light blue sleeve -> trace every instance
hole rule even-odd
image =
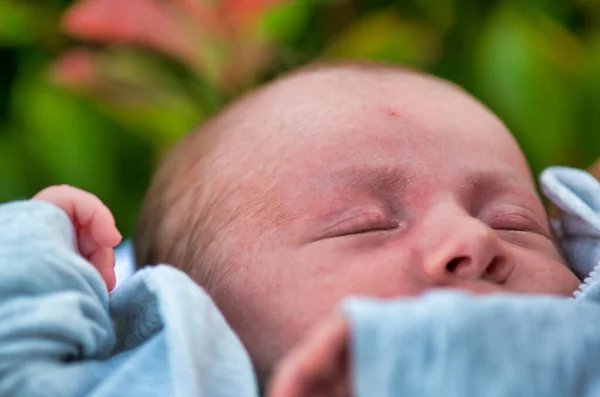
[[[58,397],[168,396],[173,397],[201,396],[208,397],[257,397],[257,385],[250,359],[242,345],[208,295],[183,273],[167,266],[145,269],[136,273],[109,297],[104,282],[93,267],[76,253],[74,232],[67,215],[53,205],[40,202],[18,202],[0,205],[0,396],[23,397],[51,396]]]
[[[507,396],[540,397],[591,397],[600,395],[600,307],[595,303],[550,297],[513,295],[474,297],[462,293],[435,292],[418,299],[404,299],[386,302],[366,299],[353,299],[345,302],[344,309],[350,320],[353,334],[353,384],[356,397],[438,397],[503,397]]]
[[[108,311],[108,295],[103,281],[93,267],[75,253],[74,246],[74,233],[67,215],[52,205],[40,202],[17,202],[0,205],[0,396],[78,396],[90,391],[106,373],[102,368],[101,361],[109,356],[115,342],[114,334]],[[89,365],[77,365],[85,360]]]

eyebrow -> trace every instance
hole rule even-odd
[[[393,187],[404,186],[410,182],[410,176],[406,170],[396,165],[397,166],[383,166],[369,167],[365,168],[364,166],[348,167],[333,171],[327,179],[331,185],[335,187],[340,186],[349,186],[352,188],[359,188],[364,191],[375,193],[384,190],[388,190]]]
[[[479,208],[486,202],[498,196],[506,194],[516,195],[521,199],[528,203],[538,203],[540,199],[533,185],[530,188],[522,183],[518,183],[518,179],[510,174],[501,173],[490,171],[473,171],[471,172],[466,172],[462,178],[465,188],[461,195],[461,199],[465,202],[471,202],[475,199],[480,203]]]

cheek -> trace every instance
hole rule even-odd
[[[395,297],[420,295],[423,291],[423,282],[417,275],[416,266],[411,266],[412,261],[402,248],[392,249],[381,248],[376,250],[353,248],[358,245],[338,245],[339,241],[330,240],[308,245],[296,250],[270,249],[269,255],[237,269],[230,277],[227,292],[228,298],[218,303],[232,327],[236,330],[258,366],[267,368],[303,337],[311,328],[332,314],[344,297],[353,296]]]
[[[535,251],[515,248],[513,251],[516,263],[514,274],[509,281],[508,288],[515,292],[525,293],[548,294],[566,296],[572,296],[573,292],[577,289],[580,283],[578,279],[568,268],[565,264],[557,260],[555,255],[542,253]]]
[[[294,292],[296,297],[301,297],[307,306],[312,307],[311,311],[318,311],[317,307],[322,307],[330,312],[344,297],[353,296],[395,297],[418,295],[425,286],[416,261],[405,247],[380,245],[376,247],[368,244],[360,244],[351,238],[345,238],[325,240],[303,247],[294,256],[294,267],[280,278],[285,278],[288,287],[284,293]]]

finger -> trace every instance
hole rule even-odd
[[[88,259],[94,266],[100,274],[102,278],[105,282],[108,290],[111,291],[115,287],[116,281],[116,277],[114,269],[115,258],[114,255],[114,249],[106,247],[97,250],[93,253],[91,255]]]
[[[296,368],[299,364],[299,360],[294,356],[285,359],[285,362],[281,364],[277,370],[273,380],[269,388],[268,397],[302,397],[306,396],[305,385],[296,374]],[[293,354],[296,352],[290,352]]]
[[[89,259],[90,255],[96,251],[101,248],[107,248],[101,246],[95,241],[90,232],[89,227],[85,226],[79,229],[77,234],[78,244],[79,251],[81,255]]]
[[[299,358],[302,362],[299,368],[303,373],[302,377],[309,377],[314,379],[321,378],[326,378],[333,373],[339,362],[339,358],[347,346],[349,330],[346,319],[341,314],[337,314],[333,318],[320,327],[316,329],[311,338],[302,352]]]
[[[280,364],[270,391],[270,397],[298,397],[313,396],[321,392],[333,393],[340,388],[339,383],[347,380],[346,352],[349,338],[349,327],[343,315],[339,314],[312,332],[308,339],[294,348]]]
[[[333,392],[335,383],[330,377],[335,375],[334,367],[336,362],[337,352],[344,339],[339,336],[345,332],[343,330],[345,322],[341,316],[329,321],[324,325],[318,328],[310,335],[306,342],[302,343],[291,351],[281,364],[272,387],[272,397],[302,397],[315,396],[319,394],[326,394]]]
[[[109,291],[113,288],[116,282],[115,277],[114,265],[115,263],[114,250],[110,247],[100,247],[90,236],[87,228],[83,228],[80,232],[78,236],[80,254],[92,264],[98,271],[105,282]]]
[[[90,229],[90,236],[98,245],[108,247],[115,247],[121,241],[122,237],[116,228],[114,218],[110,210],[95,195],[74,187],[65,185],[52,186],[41,191],[32,198],[35,200],[49,201],[65,211],[73,223],[76,227],[89,225]]]

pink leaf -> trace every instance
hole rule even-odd
[[[83,0],[72,7],[67,13],[63,20],[63,26],[67,33],[81,40],[114,44],[146,47],[169,55],[188,65],[197,65],[199,60],[199,54],[191,37],[185,29],[186,23],[178,18],[174,8],[163,2],[152,0]]]
[[[92,51],[84,49],[76,49],[66,53],[53,63],[49,71],[51,80],[60,85],[79,91],[87,91],[98,85],[100,81],[96,68],[96,60]]]
[[[219,4],[224,14],[228,16],[231,23],[239,29],[246,27],[255,23],[266,10],[276,5],[286,2],[288,0],[222,0]]]

